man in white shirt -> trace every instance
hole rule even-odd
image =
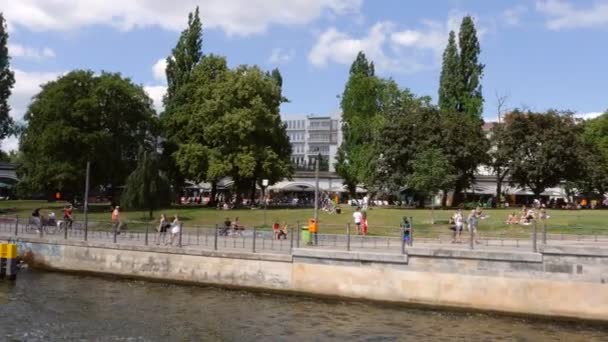
[[[358,234],[362,233],[361,232],[360,228],[361,230],[362,215],[360,207],[357,207],[355,212],[353,214],[353,218],[355,225],[356,225]]]

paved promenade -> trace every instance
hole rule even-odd
[[[254,230],[245,230],[242,235],[216,236],[214,228],[185,228],[180,239],[176,236],[172,245],[190,250],[196,249],[209,250],[290,254],[292,248],[303,247],[336,250],[366,251],[382,253],[402,253],[402,243],[398,237],[364,236],[329,235],[319,234],[316,245],[311,245],[296,235],[290,234],[287,239],[275,240],[271,231],[256,231],[254,239]],[[125,231],[115,237],[112,231],[90,229],[87,234],[87,241],[97,242],[114,243],[114,239],[120,245],[149,246],[170,246],[170,234],[167,234],[164,240],[160,239],[156,231],[141,232]],[[473,244],[473,250],[534,252],[534,244],[532,236],[525,238],[511,238],[491,236],[480,236],[479,241]],[[608,248],[608,236],[593,236],[558,234],[549,234],[546,239],[546,245],[551,246],[602,247]],[[419,247],[449,249],[470,250],[471,246],[468,235],[463,235],[461,243],[451,243],[451,236],[447,235],[436,238],[415,238],[412,246],[406,245],[404,250]],[[7,223],[0,224],[0,239],[32,238],[41,237],[38,232],[26,230],[25,224]],[[83,229],[74,229],[67,232],[61,231],[50,233],[43,231],[42,236],[47,239],[78,241],[83,241],[85,233]],[[542,233],[537,233],[537,249],[543,246]]]

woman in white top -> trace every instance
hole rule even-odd
[[[172,246],[175,239],[178,235],[180,233],[181,225],[180,223],[177,215],[174,215],[174,219],[172,223],[171,224],[171,230],[170,228],[171,236],[170,243]]]
[[[456,230],[454,235],[455,239],[454,238],[453,243],[461,243],[461,235],[463,230],[464,224],[464,218],[461,210],[460,209],[454,214],[453,218]]]

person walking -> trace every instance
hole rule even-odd
[[[181,223],[180,223],[177,215],[174,215],[174,218],[172,223],[171,224],[171,231],[170,229],[171,236],[169,244],[172,245],[173,245],[175,238],[179,235],[181,228]]]
[[[73,224],[73,208],[71,204],[65,206],[64,209],[63,219],[66,225],[66,229],[69,228],[71,229]]]
[[[361,231],[362,235],[367,235],[368,230],[368,226],[367,211],[363,211],[362,214],[361,227]]]
[[[479,244],[479,242],[477,239],[477,233],[478,221],[479,219],[478,214],[476,210],[472,210],[468,216],[467,219],[467,223],[469,234],[471,234],[471,239],[475,240],[475,243]]]
[[[457,209],[459,210],[454,214],[453,219],[455,225],[455,229],[452,243],[461,243],[461,235],[463,230],[464,224],[464,218],[461,209]]]
[[[156,245],[165,244],[166,242],[166,238],[167,232],[171,225],[166,218],[165,214],[161,214],[159,222],[158,233],[156,241]]]
[[[118,236],[120,233],[120,229],[119,231],[120,225],[120,213],[119,206],[115,206],[115,207],[112,213],[111,219],[112,219],[113,226],[113,230]]]
[[[361,208],[359,207],[357,207],[355,212],[353,214],[353,219],[355,224],[357,228],[357,233],[358,235],[361,234],[361,227],[362,217]]]

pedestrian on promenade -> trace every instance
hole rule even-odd
[[[232,223],[230,219],[231,218],[225,218],[224,224],[219,234],[221,236],[228,236],[230,232],[230,228],[232,227]]]
[[[288,225],[286,222],[283,222],[283,226],[282,227],[279,231],[277,237],[277,238],[279,241],[282,237],[285,241],[287,239]]]
[[[162,240],[162,244],[166,244],[166,238],[167,232],[171,225],[171,224],[166,218],[165,214],[161,214],[159,222],[158,232],[159,232],[156,239],[156,245],[160,245]]]
[[[173,245],[175,239],[179,234],[181,229],[181,225],[180,223],[177,215],[174,215],[174,218],[172,223],[171,224],[171,234],[170,245]]]
[[[367,211],[363,211],[362,213],[361,226],[361,231],[362,235],[367,235],[368,229]]]
[[[469,234],[471,234],[471,238],[475,240],[475,243],[479,244],[479,242],[477,239],[477,234],[478,220],[479,220],[477,211],[476,210],[472,210],[468,216],[467,219],[467,223]]]
[[[355,224],[357,228],[357,233],[358,235],[361,234],[361,227],[362,217],[361,208],[359,207],[357,207],[355,212],[353,214],[353,219]]]
[[[112,213],[111,219],[112,219],[113,226],[113,230],[118,236],[120,233],[120,210],[119,206],[115,206],[115,207]]]
[[[461,235],[463,230],[464,222],[464,218],[461,209],[457,209],[459,210],[454,214],[453,219],[453,220],[455,227],[452,243],[461,243]]]

